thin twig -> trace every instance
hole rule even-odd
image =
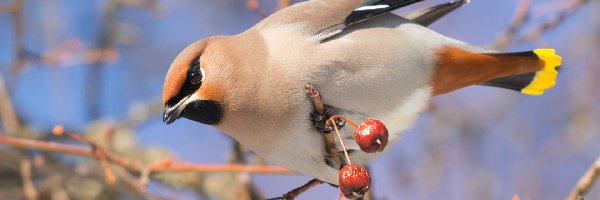
[[[588,193],[595,183],[598,178],[600,178],[600,158],[598,158],[594,163],[587,171],[579,180],[575,186],[572,191],[566,199],[569,200],[582,200],[584,196]]]
[[[14,12],[14,5],[12,4],[0,4],[0,13],[10,13]]]
[[[312,179],[307,183],[291,191],[284,195],[284,199],[287,200],[292,200],[309,189],[313,187],[323,183],[323,181],[316,179]]]
[[[520,35],[516,35],[520,30],[524,28],[524,24],[529,20],[530,16],[532,16],[531,12],[532,0],[522,0],[519,4],[514,18],[507,30],[499,37],[493,46],[496,49],[503,49],[509,46],[513,42],[520,42],[539,41],[542,34],[556,27],[561,24],[570,16],[580,9],[585,3],[589,2],[589,0],[567,0],[571,2],[568,7],[565,7],[556,10],[557,15],[553,18],[538,25],[534,26],[530,32]]]
[[[2,124],[5,130],[8,135],[13,135],[17,133],[20,127],[12,102],[3,77],[0,72],[0,116]]]
[[[590,1],[588,0],[571,0],[576,2],[571,6],[566,8],[565,8],[559,12],[557,16],[542,24],[533,29],[533,30],[521,38],[520,40],[528,40],[533,41],[539,39],[542,34],[556,27],[566,20],[569,16],[571,16],[588,2]]]
[[[264,197],[260,196],[260,192],[256,188],[251,180],[251,176],[246,172],[242,172],[244,173],[239,173],[234,175],[234,179],[238,180],[238,184],[232,185],[233,190],[238,191],[238,199],[242,200],[245,199],[249,200],[254,199],[264,199]],[[245,157],[245,152],[243,149],[242,144],[234,139],[231,139],[232,145],[232,152],[229,161],[230,164],[242,164],[247,165],[248,163]]]
[[[101,163],[105,176],[105,182],[110,185],[112,185],[116,182],[116,178],[113,173],[108,163],[106,153],[107,152],[99,150],[96,148],[94,148],[94,154],[99,160],[100,158]]]
[[[158,167],[153,168],[152,172],[167,172],[171,171],[188,172],[243,172],[269,174],[290,174],[294,173],[285,168],[274,166],[257,166],[233,164],[195,164],[183,162],[172,162],[172,163]],[[32,149],[50,152],[63,153],[73,155],[89,157],[97,157],[93,153],[92,148],[88,147],[62,144],[52,142],[48,142],[10,137],[4,136],[0,136],[0,144],[4,144],[19,149]],[[112,163],[136,172],[141,172],[144,165],[142,163],[130,160],[127,158],[107,153],[106,157],[108,162]]]
[[[20,50],[18,57],[16,61],[19,65],[23,65],[25,63],[38,63],[43,64],[44,67],[66,67],[85,64],[84,65],[106,63],[113,63],[119,59],[119,55],[117,49],[111,47],[103,48],[94,48],[82,47],[79,41],[74,39],[71,39],[55,47],[48,49],[41,53],[38,53],[25,49]],[[19,66],[13,70],[13,74],[23,70],[23,66]]]
[[[97,119],[101,113],[99,107],[101,96],[102,87],[103,77],[103,63],[94,63],[87,69],[85,91],[86,113],[89,120]],[[114,35],[119,32],[116,29],[118,21],[117,20],[117,12],[123,4],[123,1],[119,0],[109,0],[104,10],[103,16],[102,25],[99,31],[100,32],[97,44],[99,49],[106,49],[114,46]]]
[[[34,200],[38,199],[38,192],[35,187],[32,180],[32,165],[31,163],[28,159],[24,158],[21,160],[20,167],[21,179],[23,184],[23,188],[25,196],[28,200]]]
[[[158,100],[154,100],[141,104],[136,104],[130,108],[125,119],[119,121],[119,125],[126,127],[135,127],[147,121],[151,117],[153,117],[163,112],[163,105],[162,101],[157,99]]]
[[[14,38],[13,40],[15,43],[14,49],[16,53],[15,61],[11,64],[10,71],[14,74],[18,73],[22,68],[25,64],[25,59],[24,61],[22,53],[24,50],[24,33],[23,10],[23,0],[15,0],[12,6],[12,13],[11,11],[13,23]]]
[[[323,116],[325,113],[325,107],[320,94],[314,86],[310,84],[308,84],[304,87],[306,87],[306,92],[314,107],[317,114]],[[331,159],[335,162],[342,163],[339,161],[341,161],[337,152],[337,150],[332,131],[328,132],[322,133],[324,137],[326,150],[331,157]]]
[[[149,182],[149,177],[153,170],[154,171],[156,169],[164,168],[172,164],[173,161],[169,158],[167,158],[148,165],[142,168],[139,182],[142,189],[146,189]]]
[[[494,45],[493,49],[503,49],[507,47],[513,38],[514,34],[520,30],[525,22],[526,22],[530,15],[530,11],[533,0],[521,0],[517,7],[515,16],[512,21],[510,25],[504,33],[499,37]]]
[[[163,199],[159,197],[147,192],[145,187],[142,187],[139,182],[137,177],[136,177],[131,174],[126,170],[122,168],[116,168],[114,171],[116,176],[120,178],[122,184],[123,183],[128,186],[134,191],[144,198],[142,199],[154,200],[158,200]]]
[[[70,138],[77,141],[87,144],[91,147],[91,151],[95,158],[99,159],[105,175],[105,182],[110,185],[115,184],[116,178],[113,173],[108,163],[109,156],[113,160],[117,160],[121,163],[128,164],[134,162],[122,157],[116,156],[108,152],[103,148],[97,145],[95,142],[91,141],[84,137],[78,134],[68,133],[60,133],[66,135]]]
[[[285,194],[281,197],[271,198],[267,200],[292,200],[299,196],[301,194],[305,192],[311,188],[320,184],[324,183],[323,181],[316,179],[312,179],[307,183],[297,188],[292,190]]]

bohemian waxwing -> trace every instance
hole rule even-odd
[[[311,84],[321,93],[323,102],[333,108],[334,112],[359,122],[369,117],[381,119],[389,130],[389,143],[392,144],[401,137],[401,132],[410,127],[419,112],[423,111],[431,97],[472,85],[486,85],[516,90],[529,95],[539,95],[554,85],[561,59],[550,48],[516,53],[499,53],[446,37],[425,27],[425,26],[468,1],[449,3],[416,12],[404,18],[388,12],[421,0],[311,0],[294,5],[276,12],[249,29],[237,35],[211,37],[195,42],[186,48],[175,58],[166,76],[162,100],[165,106],[164,122],[169,124],[182,117],[213,126],[231,136],[259,155],[274,163],[333,184],[338,184],[338,173],[342,163],[332,161],[324,145],[324,137],[317,132],[311,115],[315,110],[306,93],[306,85]],[[362,152],[354,140],[352,128],[342,128],[341,132],[353,163],[361,164],[372,159],[376,155]]]

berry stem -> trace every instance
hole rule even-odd
[[[334,127],[336,133],[341,144],[346,160],[346,161],[348,165],[352,164],[348,154],[347,151],[345,144],[338,129],[337,124],[335,120],[336,116],[334,116],[330,118],[330,120],[332,123]]]
[[[355,127],[358,127],[358,124],[351,120],[341,115],[335,115],[330,118],[331,119],[339,119],[344,121]]]

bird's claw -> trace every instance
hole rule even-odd
[[[314,108],[313,112],[311,112],[310,116],[314,126],[319,132],[324,133],[330,132],[334,130],[334,126],[326,122],[330,119],[329,118],[337,114],[335,111],[335,107],[327,105],[322,102],[322,97],[313,85],[307,84],[306,87],[306,92],[309,98],[313,104]],[[336,125],[341,129],[345,124],[345,122],[341,120],[338,120]]]
[[[324,133],[334,131],[334,128],[332,124],[327,122],[332,116],[337,115],[334,107],[328,105],[324,105],[324,113],[322,114],[318,114],[315,109],[315,111],[311,112],[311,118],[314,126],[319,132]],[[336,124],[338,128],[339,129],[343,128],[346,122],[342,120],[335,120]]]

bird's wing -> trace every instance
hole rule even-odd
[[[312,0],[299,3],[273,14],[256,25],[255,28],[262,29],[275,25],[296,24],[305,25],[304,30],[307,34],[316,36],[323,40],[328,38],[340,32],[345,28],[353,24],[359,23],[377,16],[414,3],[418,2],[423,0]]]
[[[466,4],[471,0],[458,0],[460,1],[455,1],[442,4],[420,10],[414,11],[403,16],[408,19],[414,21],[414,22],[423,26],[428,26],[443,17],[449,13]]]

